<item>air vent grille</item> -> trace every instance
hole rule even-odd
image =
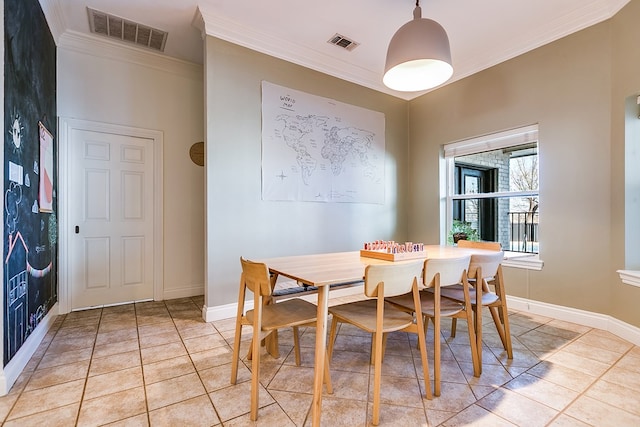
[[[89,17],[89,21],[91,32],[152,49],[163,52],[164,50],[168,34],[169,33],[147,26],[110,14],[89,8],[87,8]]]
[[[337,33],[327,41],[329,43],[345,49],[351,51],[357,47],[360,44]]]

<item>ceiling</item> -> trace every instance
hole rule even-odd
[[[405,99],[411,99],[424,93],[402,93],[389,90],[381,82],[388,43],[397,29],[412,18],[415,0],[326,0],[313,2],[296,0],[242,1],[237,0],[40,0],[56,40],[66,33],[88,38],[98,37],[90,33],[87,7],[118,16],[154,28],[168,32],[164,55],[196,63],[203,62],[203,43],[202,32],[367,87]],[[630,0],[547,0],[525,1],[503,0],[423,0],[420,4],[424,18],[434,19],[444,27],[450,39],[454,72],[450,83],[475,73],[613,16]],[[337,33],[360,44],[351,52],[326,42]]]

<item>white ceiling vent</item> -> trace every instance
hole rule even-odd
[[[163,53],[168,34],[169,33],[147,26],[110,14],[89,8],[87,7],[91,32],[134,44],[162,52]]]
[[[351,51],[357,47],[360,44],[337,33],[327,41],[329,43],[345,49]]]

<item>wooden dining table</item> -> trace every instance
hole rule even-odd
[[[266,264],[272,276],[272,283],[275,283],[278,277],[284,277],[292,279],[304,285],[317,287],[317,315],[314,374],[313,396],[311,409],[312,419],[312,426],[320,426],[324,367],[326,352],[326,338],[327,332],[329,291],[333,285],[363,281],[366,265],[414,261],[418,259],[428,259],[454,258],[477,253],[488,253],[492,251],[473,248],[461,248],[443,245],[424,245],[426,255],[401,261],[392,261],[364,256],[359,251],[302,255],[280,257],[254,260]]]

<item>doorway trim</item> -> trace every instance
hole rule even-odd
[[[58,125],[59,131],[58,158],[58,211],[59,237],[58,302],[58,313],[63,314],[71,311],[70,256],[70,240],[73,234],[73,226],[70,222],[72,202],[69,197],[70,173],[70,168],[74,166],[70,160],[71,133],[75,130],[82,130],[151,139],[154,145],[154,194],[154,223],[153,232],[155,244],[153,256],[155,272],[153,282],[153,295],[155,301],[163,299],[163,258],[164,254],[163,229],[163,132],[159,131],[85,120],[64,117],[60,117]]]

